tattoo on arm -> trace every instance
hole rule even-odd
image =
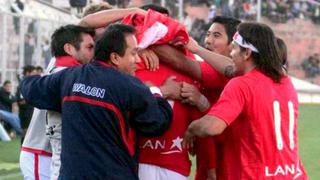
[[[235,71],[234,66],[230,65],[226,67],[224,71],[224,73],[225,77],[230,78],[234,77],[235,75]]]

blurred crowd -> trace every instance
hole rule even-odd
[[[311,55],[304,60],[301,65],[303,70],[304,70],[307,78],[315,78],[315,77],[320,75],[320,55],[318,53],[314,53],[316,54]]]
[[[24,137],[30,121],[33,113],[33,107],[26,102],[20,91],[20,82],[25,78],[32,75],[43,75],[43,68],[39,66],[26,65],[23,68],[22,76],[17,75],[18,82],[19,80],[19,85],[16,90],[12,85],[12,82],[9,80],[5,80],[2,85],[0,89],[0,123],[1,129],[5,129],[0,135],[5,137],[0,137],[2,139],[8,140],[15,137],[18,135],[22,137],[21,142],[22,142]]]

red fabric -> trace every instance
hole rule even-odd
[[[158,166],[177,172],[185,176],[188,176],[190,172],[190,163],[187,150],[181,149],[173,144],[173,140],[179,141],[179,137],[182,139],[187,128],[191,121],[191,106],[183,104],[179,101],[175,101],[173,107],[173,118],[172,123],[169,129],[161,137],[149,138],[143,138],[139,139],[140,153],[139,162]],[[144,64],[141,64],[141,68],[136,71],[136,77],[143,81],[149,81],[158,86],[162,85],[167,78],[172,75],[176,76],[178,81],[184,81],[190,83],[194,83],[191,79],[178,73],[165,65],[161,64],[158,70],[154,71],[150,71],[143,68]]]
[[[142,39],[144,31],[151,27],[155,22],[159,22],[167,26],[168,27],[168,31],[166,35],[155,43],[156,44],[165,44],[170,43],[175,44],[179,42],[179,43],[186,44],[189,40],[189,36],[185,28],[182,24],[175,20],[165,15],[158,12],[149,9],[146,16],[139,14],[132,14],[124,18],[122,21],[123,24],[131,25],[135,27],[137,31],[136,33],[136,37],[139,43],[141,39]]]
[[[39,175],[39,155],[38,154],[34,154],[34,174],[35,180],[40,180]]]
[[[205,61],[200,61],[202,62],[199,62],[201,70],[202,76],[202,78],[201,83],[204,88],[213,90],[213,89],[217,91],[218,90],[220,95],[222,90],[228,81],[228,79],[224,77],[224,75],[220,73],[209,64]]]
[[[79,65],[81,65],[81,63],[72,57],[70,56],[59,56],[61,57],[56,57],[56,64],[55,62],[56,67],[71,67]]]
[[[119,109],[112,104],[107,103],[83,97],[77,96],[66,96],[68,97],[64,97],[63,102],[66,101],[76,101],[99,106],[106,108],[112,111],[116,114],[119,121],[122,138],[127,147],[130,154],[131,155],[133,156],[135,152],[134,146],[135,148],[135,143],[134,138],[135,140],[135,135],[133,131],[129,131],[128,136],[126,132],[125,122],[121,113]]]
[[[197,138],[195,145],[196,163],[197,164],[195,180],[205,180],[209,177],[207,177],[208,170],[213,169],[217,167],[217,148],[220,148],[215,144],[222,141],[223,135],[212,138]],[[199,62],[201,70],[202,77],[201,82],[202,89],[201,91],[208,99],[211,104],[214,104],[218,99],[225,85],[229,81],[225,77],[213,68],[205,61]],[[207,113],[201,115],[201,117]]]
[[[301,172],[297,179],[308,179],[298,155],[297,132],[297,125],[298,105],[297,94],[289,78],[287,77],[283,78],[281,83],[275,83],[269,78],[257,70],[252,70],[248,74],[231,79],[224,89],[218,102],[213,106],[208,114],[215,116],[225,121],[230,126],[225,130],[226,136],[222,148],[222,155],[221,170],[218,174],[218,179],[265,179],[269,178],[278,179],[292,179]],[[275,115],[276,109],[274,106],[275,101],[279,102],[281,137],[283,141],[283,150],[277,148],[277,140],[275,130]],[[292,112],[294,113],[292,121],[294,123],[293,136],[294,148],[290,149],[289,132],[289,101],[293,104]]]
[[[24,151],[40,155],[47,156],[51,157],[52,155],[52,153],[41,150],[31,148],[23,147],[22,146],[21,150]]]

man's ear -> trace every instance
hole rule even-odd
[[[63,47],[64,49],[64,50],[68,55],[73,56],[75,49],[76,48],[72,45],[68,43],[66,43],[66,45],[65,43]]]
[[[244,53],[244,56],[245,60],[249,59],[249,58],[252,54],[252,50],[248,48],[247,47]]]
[[[114,52],[110,54],[110,59],[111,63],[115,65],[116,66],[118,66],[120,63],[120,59],[118,54]]]

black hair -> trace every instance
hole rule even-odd
[[[23,72],[22,72],[24,76],[28,73],[30,73],[36,69],[34,66],[30,65],[27,65],[23,67]]]
[[[68,55],[66,51],[65,53],[64,46],[64,45],[68,43],[72,45],[78,50],[80,49],[80,44],[82,41],[82,34],[88,34],[93,37],[94,37],[95,33],[94,29],[80,26],[76,25],[65,25],[67,26],[62,26],[56,30],[55,31],[52,35],[51,38],[51,52],[52,56],[58,57],[60,56],[64,56]]]
[[[218,23],[224,26],[226,33],[228,37],[228,43],[230,44],[232,42],[233,36],[236,32],[237,31],[237,27],[241,22],[241,21],[237,19],[232,17],[222,16],[215,16],[211,21],[211,26],[214,23]]]
[[[43,71],[43,68],[41,66],[37,66],[34,68],[38,71]]]
[[[278,47],[279,47],[279,51],[281,59],[282,65],[285,67],[283,68],[287,68],[288,64],[287,57],[287,47],[283,39],[282,39],[278,37],[276,39]]]
[[[123,56],[127,47],[125,36],[129,34],[134,34],[136,29],[132,26],[121,24],[113,24],[109,26],[108,26],[106,30],[100,39],[97,40],[95,47],[95,60],[104,61],[108,61],[110,58],[111,53],[115,52],[116,53],[121,56]]]
[[[166,15],[170,16],[169,10],[167,8],[154,4],[147,4],[140,7],[140,8],[147,11],[147,10],[151,9],[158,12],[162,14],[166,14]]]
[[[254,63],[259,70],[267,76],[274,80],[276,82],[280,82],[283,75],[283,68],[278,46],[274,33],[270,27],[264,24],[258,23],[241,23],[238,27],[238,33],[242,36],[244,41],[251,44],[256,47],[259,52],[253,52],[252,50],[252,55]],[[241,50],[243,51],[246,49],[240,46]]]

